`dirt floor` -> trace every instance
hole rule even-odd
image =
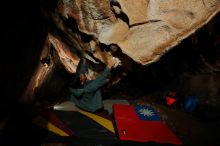
[[[176,134],[183,142],[184,145],[219,145],[220,143],[220,137],[219,133],[220,127],[220,121],[204,122],[200,120],[195,116],[189,113],[187,113],[182,109],[176,109],[165,106],[154,102],[150,102],[150,98],[145,98],[143,102],[141,98],[135,102],[139,103],[152,105],[159,113],[162,118],[165,122]]]
[[[170,86],[161,90],[158,90],[154,92],[146,93],[141,89],[137,86],[133,86],[132,82],[129,78],[130,81],[125,81],[120,84],[119,87],[117,86],[107,93],[112,98],[118,99],[119,98],[126,99],[133,105],[141,104],[145,105],[149,105],[155,108],[158,112],[162,119],[173,131],[183,142],[183,145],[199,145],[212,146],[216,146],[220,145],[220,137],[219,133],[220,127],[220,110],[218,105],[214,107],[204,103],[204,97],[200,98],[196,109],[193,113],[185,112],[183,105],[183,101],[178,101],[176,105],[170,107],[165,104],[164,97],[169,91],[169,89],[173,89]],[[183,98],[188,94],[183,95],[179,98]]]

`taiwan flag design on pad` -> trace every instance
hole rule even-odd
[[[114,106],[113,104],[115,122],[116,122],[117,131],[119,135],[119,139],[122,140],[134,141],[139,142],[153,142],[171,144],[181,145],[182,143],[175,135],[165,124],[163,121],[161,121],[159,116],[152,107],[148,106],[136,105],[138,106],[125,105],[115,104]]]

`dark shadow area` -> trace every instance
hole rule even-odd
[[[4,2],[1,6],[1,13],[0,11],[1,19],[0,29],[1,37],[1,55],[0,59],[1,77],[1,87],[0,85],[1,93],[1,97],[0,108],[1,114],[6,114],[9,112],[14,110],[14,107],[17,107],[21,94],[28,83],[33,73],[37,63],[44,40],[46,36],[46,28],[44,22],[42,18],[40,9],[39,5],[39,1],[35,0],[33,1],[12,1]]]
[[[46,35],[46,29],[44,20],[42,19],[40,7],[38,0],[34,0],[32,1],[6,1],[2,2],[0,10],[1,21],[0,25],[1,43],[0,71],[0,95],[1,99],[0,104],[0,145],[4,146],[19,145],[27,145],[36,146],[40,144],[44,139],[47,133],[48,132],[42,132],[37,126],[33,125],[32,120],[36,113],[35,109],[31,105],[27,106],[21,105],[20,100],[21,95],[24,89],[28,83],[32,75],[37,64],[41,49],[45,39]]]
[[[34,112],[31,110],[27,108],[26,109],[22,107],[13,112],[8,118],[7,120],[7,124],[5,125],[4,129],[1,134],[0,141],[0,145],[8,146],[15,145],[25,145],[38,146],[45,140],[45,136],[46,138],[48,132],[47,131],[40,128],[36,125],[33,124],[33,118]],[[48,123],[45,123],[45,127],[46,125]]]

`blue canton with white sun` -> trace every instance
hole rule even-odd
[[[151,107],[150,106],[142,105],[136,105],[135,108],[136,114],[138,115],[139,119],[144,120],[148,120],[155,121],[160,120],[160,118],[156,111]]]

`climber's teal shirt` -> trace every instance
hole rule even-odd
[[[110,74],[110,69],[106,67],[102,74],[99,76],[94,80],[90,80],[86,81],[83,87],[75,89],[71,88],[70,89],[71,95],[70,100],[74,102],[76,105],[85,110],[93,112],[103,107],[101,91],[100,93],[100,87],[102,87],[107,81],[108,83],[108,78]]]

